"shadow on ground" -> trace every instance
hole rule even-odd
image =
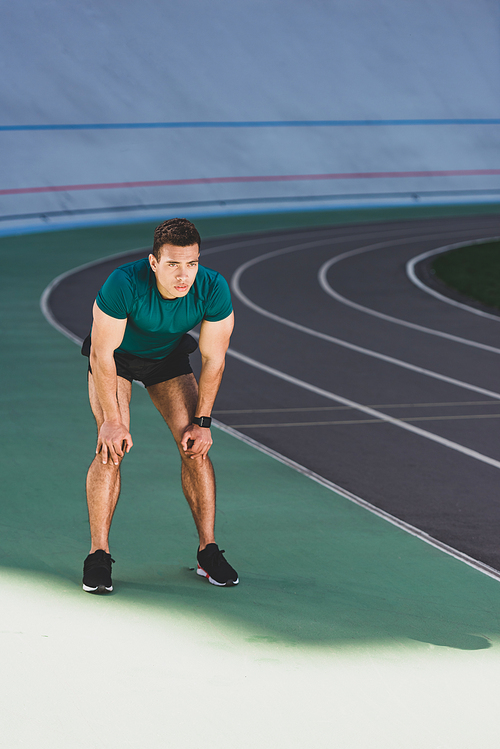
[[[136,443],[124,469],[124,487],[113,529],[114,580],[116,593],[101,604],[113,606],[116,599],[155,609],[175,609],[203,618],[241,626],[257,641],[346,646],[368,641],[387,643],[408,639],[467,650],[487,648],[500,631],[500,584],[394,527],[250,447],[219,431],[213,450],[219,485],[218,538],[240,575],[241,584],[235,589],[215,589],[193,572],[197,542],[189,513],[180,489],[178,460],[172,441],[143,389],[134,389],[132,432]],[[70,597],[80,588],[82,559],[87,553],[88,531],[83,487],[86,468],[92,457],[95,433],[85,394],[86,365],[76,346],[48,325],[37,304],[43,289],[58,273],[99,256],[145,243],[138,229],[131,237],[122,228],[105,248],[89,244],[89,232],[79,241],[77,232],[2,239],[2,348],[6,357],[0,398],[4,417],[1,424],[2,507],[0,565],[34,572],[64,581]],[[73,240],[70,259],[64,255],[70,233]],[[16,261],[22,251],[23,265]]]

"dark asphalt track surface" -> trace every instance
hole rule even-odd
[[[406,261],[433,248],[500,235],[499,216],[467,217],[314,228],[208,240],[202,247],[202,263],[219,271],[232,283],[236,325],[230,349],[248,359],[229,357],[214,415],[217,419],[457,550],[500,571],[500,438],[500,320],[487,319],[439,300],[415,286],[406,275]],[[91,306],[99,287],[114,267],[147,254],[147,250],[95,264],[66,277],[53,290],[48,301],[52,313],[59,323],[81,339],[88,333]],[[347,304],[337,297],[397,319],[496,349],[490,350],[402,325]],[[351,253],[329,266],[321,283],[318,276],[325,264],[343,253]],[[307,520],[307,500],[304,496],[304,524]],[[384,414],[398,422],[384,422]]]

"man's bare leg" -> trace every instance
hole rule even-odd
[[[216,496],[214,470],[209,458],[188,458],[180,444],[184,431],[192,422],[195,412],[198,390],[196,379],[193,374],[179,376],[171,380],[148,387],[148,392],[153,402],[172,432],[181,456],[181,476],[183,492],[189,504],[199,536],[200,551],[209,544],[215,542],[214,533]]]
[[[109,533],[112,520],[120,492],[120,464],[116,465],[110,460],[103,464],[101,454],[97,454],[89,468],[86,485],[91,539],[90,554],[101,548],[109,554]],[[130,412],[129,407],[131,395],[131,383],[118,376],[117,381],[117,398],[123,423],[128,429],[130,422]],[[103,414],[95,388],[92,374],[89,372],[89,394],[90,404],[96,421],[98,433],[103,421]]]

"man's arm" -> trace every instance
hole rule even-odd
[[[127,322],[127,319],[116,319],[106,314],[94,302],[90,362],[94,384],[103,413],[104,420],[99,432],[96,453],[101,453],[103,463],[107,463],[108,457],[117,465],[124,452],[129,452],[133,444],[131,436],[127,425],[123,424],[117,397],[117,378],[116,367],[113,355],[114,351],[122,342]]]
[[[202,366],[199,381],[198,398],[195,416],[210,416],[221,381],[225,365],[225,358],[234,324],[234,313],[221,321],[215,322],[202,321],[199,339],[199,348],[202,360]],[[191,424],[184,433],[181,444],[187,454],[194,458],[201,457],[205,458],[212,444],[210,429]],[[194,443],[188,448],[188,444],[190,440]]]

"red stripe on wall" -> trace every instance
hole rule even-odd
[[[469,176],[487,176],[500,175],[500,169],[475,169],[473,170],[447,170],[425,171],[339,173],[327,174],[292,175],[280,175],[229,177],[222,177],[123,182],[70,185],[61,185],[4,189],[0,189],[0,195],[12,195],[89,190],[103,190],[145,187],[178,186],[212,184],[251,183],[326,180],[365,179],[386,178]]]

